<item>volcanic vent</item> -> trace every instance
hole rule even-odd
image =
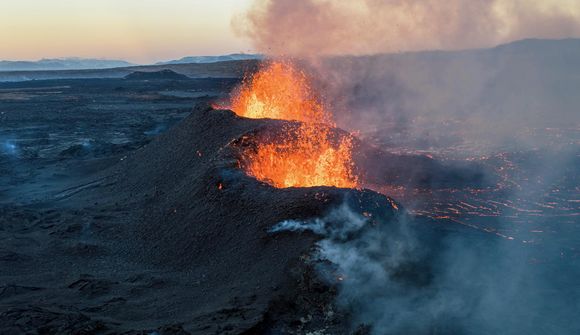
[[[329,186],[353,188],[358,186],[358,179],[355,174],[352,155],[353,139],[349,134],[333,131],[332,117],[312,88],[306,75],[289,62],[273,61],[266,65],[251,78],[246,80],[232,98],[231,109],[238,115],[250,118],[266,118],[297,121],[301,123],[284,126],[278,138],[263,138],[250,149],[245,150],[242,162],[244,170],[249,174],[276,187],[298,187]]]
[[[310,295],[308,287],[297,288],[296,284],[305,272],[299,258],[307,255],[319,237],[309,233],[297,234],[271,234],[269,229],[286,220],[305,220],[323,216],[328,212],[346,202],[354,210],[390,220],[397,215],[391,199],[373,192],[324,186],[279,188],[250,176],[242,169],[248,152],[254,152],[263,139],[284,139],[290,129],[297,129],[301,124],[292,121],[242,118],[228,110],[215,110],[206,106],[198,106],[192,114],[175,127],[120,162],[113,170],[105,172],[97,193],[88,194],[90,203],[110,199],[111,208],[117,203],[129,204],[140,210],[134,214],[134,233],[127,237],[129,253],[139,261],[171,271],[177,271],[188,277],[193,286],[177,297],[164,299],[157,306],[161,313],[179,310],[181,314],[170,316],[184,323],[186,329],[209,327],[207,331],[198,331],[193,334],[215,333],[217,311],[237,309],[241,311],[228,316],[228,322],[237,334],[263,321],[265,316],[272,312],[272,304],[301,290]],[[330,134],[339,138],[349,133],[329,129]],[[284,308],[286,315],[293,315],[297,311]],[[305,302],[300,308],[312,308]]]

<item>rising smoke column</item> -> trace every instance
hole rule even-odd
[[[355,55],[438,49],[461,49],[487,47],[528,37],[547,38],[562,38],[580,36],[580,2],[572,0],[368,0],[342,1],[320,0],[256,0],[248,12],[234,18],[232,23],[235,30],[242,36],[249,38],[257,50],[266,54],[305,57],[325,55]]]
[[[462,325],[447,322],[448,318],[458,317],[464,314],[465,302],[457,292],[446,294],[440,289],[433,279],[433,270],[428,264],[427,258],[438,252],[415,235],[408,219],[402,212],[392,217],[375,217],[362,215],[354,210],[345,202],[329,212],[326,216],[305,221],[291,220],[280,222],[271,229],[270,233],[274,234],[286,231],[295,232],[310,231],[321,236],[313,255],[320,277],[331,285],[336,285],[338,289],[336,304],[343,309],[350,311],[353,330],[361,325],[370,326],[371,334],[430,334],[434,329],[456,334],[461,333]]]

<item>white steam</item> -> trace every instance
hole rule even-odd
[[[431,319],[446,311],[438,305],[433,305],[427,302],[430,297],[429,290],[425,288],[429,280],[429,271],[422,268],[421,264],[424,253],[419,250],[417,240],[413,235],[404,216],[394,217],[390,221],[378,220],[361,215],[351,210],[347,205],[343,204],[324,217],[306,221],[286,220],[273,227],[270,232],[275,233],[283,231],[310,231],[324,238],[317,243],[315,258],[321,261],[318,265],[320,275],[332,283],[340,283],[336,304],[352,312],[353,327],[363,324],[372,325],[373,333],[380,334],[411,330],[420,331],[430,328],[430,323],[417,323],[414,319],[418,313],[424,314],[424,318]]]
[[[351,313],[353,329],[363,324],[369,326],[372,334],[525,334],[571,334],[580,329],[578,322],[573,317],[575,307],[565,308],[567,298],[562,295],[578,296],[573,292],[555,293],[555,283],[547,282],[548,278],[564,280],[572,275],[550,273],[545,269],[528,265],[529,250],[515,242],[475,233],[444,233],[423,223],[414,222],[403,216],[388,218],[371,218],[354,212],[346,205],[341,205],[325,217],[304,221],[291,220],[282,222],[271,229],[272,233],[287,231],[310,231],[322,237],[317,246],[314,256],[319,276],[338,288],[336,304]],[[572,322],[555,322],[562,319],[573,320]]]

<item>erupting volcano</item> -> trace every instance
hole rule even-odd
[[[352,156],[352,137],[345,135],[338,137],[330,131],[334,125],[331,115],[325,108],[319,97],[315,93],[306,74],[289,62],[281,61],[274,61],[263,66],[255,75],[244,82],[232,99],[232,110],[238,115],[250,118],[269,118],[302,122],[296,128],[286,127],[283,138],[259,144],[252,150],[245,151],[244,168],[249,175],[279,188],[291,187],[333,186],[344,188],[354,188],[358,186],[358,179],[354,172]]]

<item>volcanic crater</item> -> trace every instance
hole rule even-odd
[[[130,210],[127,231],[114,237],[132,261],[183,273],[194,286],[180,293],[179,302],[189,305],[178,308],[183,314],[175,319],[187,323],[193,312],[195,323],[207,321],[210,328],[215,324],[210,315],[235,301],[248,301],[239,314],[227,316],[234,334],[264,322],[268,309],[277,306],[278,319],[299,319],[292,308],[280,310],[281,301],[299,293],[295,284],[305,276],[317,277],[301,259],[308,256],[320,236],[308,232],[272,234],[268,231],[277,223],[287,220],[306,220],[322,216],[342,204],[383,224],[397,225],[399,216],[404,214],[401,206],[388,197],[370,190],[346,189],[325,186],[278,188],[246,174],[241,163],[245,153],[259,141],[285,136],[288,127],[296,127],[298,123],[289,121],[243,118],[228,110],[215,110],[207,105],[199,105],[190,115],[169,131],[161,135],[149,144],[127,156],[115,166],[96,177],[98,183],[67,198],[67,203],[89,206],[98,202],[99,208],[117,208],[120,203],[139,210]],[[301,287],[302,293],[331,305],[330,289]],[[174,299],[165,296],[156,308],[176,310]],[[307,311],[314,315],[318,309],[321,323],[338,321],[324,321],[322,308]],[[334,136],[349,135],[339,129]],[[182,300],[189,296],[187,303]]]

